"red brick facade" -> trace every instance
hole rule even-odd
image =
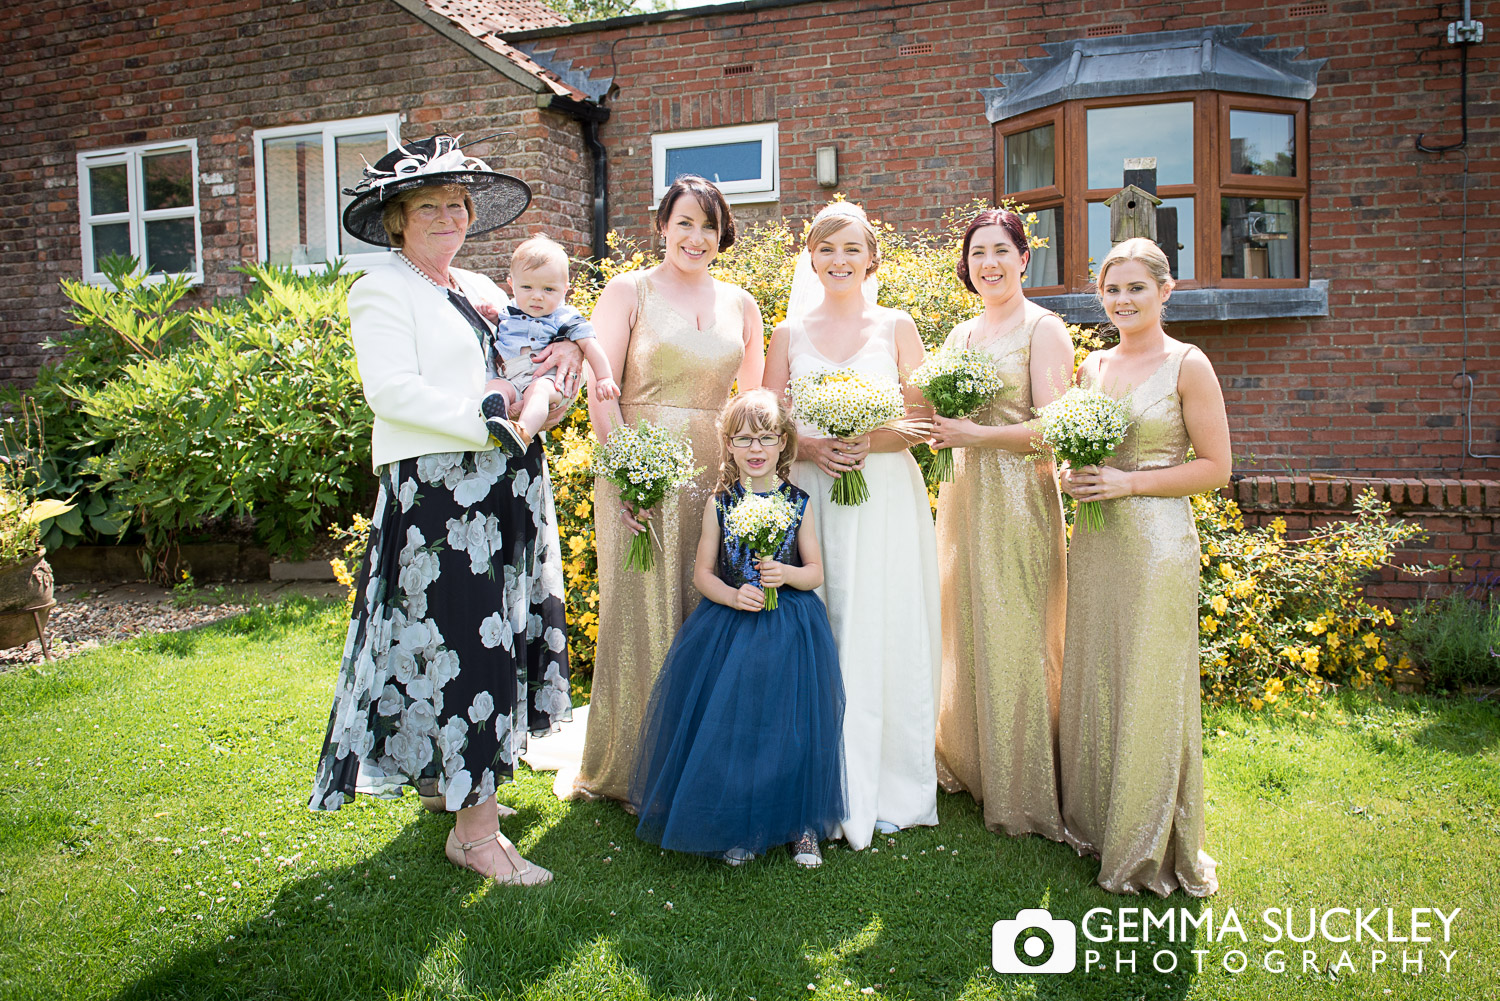
[[[252,133],[257,129],[399,112],[405,116],[401,135],[420,138],[440,129],[480,136],[508,129],[518,134],[474,152],[532,184],[535,200],[520,222],[468,243],[458,263],[499,277],[509,249],[533,229],[544,228],[578,254],[588,252],[591,169],[575,122],[554,112],[538,110],[536,96],[389,0],[245,0],[197,5],[111,2],[83,4],[52,0],[0,11],[0,37],[6,38],[6,145],[0,156],[0,277],[8,293],[0,307],[0,381],[28,381],[40,359],[37,344],[67,327],[59,280],[81,277],[77,153],[172,139],[197,138],[205,284],[194,297],[238,293],[244,279],[231,268],[258,255]]]
[[[1375,479],[1393,500],[1403,479],[1496,481],[1500,459],[1467,456],[1500,451],[1500,339],[1497,335],[1496,78],[1493,45],[1468,48],[1468,153],[1420,153],[1414,139],[1450,144],[1459,138],[1459,50],[1444,37],[1459,5],[1373,0],[1057,4],[994,0],[760,2],[505,35],[505,40],[614,83],[601,135],[608,155],[610,226],[639,241],[650,240],[652,133],[773,121],[779,124],[780,203],[744,207],[743,218],[808,217],[834,193],[814,180],[814,150],[824,144],[838,147],[839,191],[902,229],[931,227],[951,208],[996,193],[996,140],[979,91],[1043,52],[1038,46],[1090,36],[1244,24],[1276,49],[1305,48],[1304,59],[1326,59],[1310,104],[1310,277],[1329,282],[1329,316],[1180,326],[1172,331],[1204,347],[1225,385],[1240,474],[1287,477],[1315,492],[1317,479]],[[47,1],[0,13],[8,86],[0,272],[6,283],[0,379],[25,380],[36,365],[31,345],[65,325],[57,281],[80,274],[76,153],[163,138],[197,136],[200,173],[222,175],[224,187],[200,186],[208,295],[240,288],[231,265],[256,254],[251,133],[258,128],[402,111],[404,136],[424,135],[438,127],[475,134],[509,127],[518,133],[502,164],[532,183],[538,198],[522,223],[468,247],[464,263],[497,274],[501,255],[527,229],[545,228],[581,254],[589,246],[592,165],[574,120],[535,108],[537,97],[392,0],[247,0],[203,6]],[[1481,489],[1477,506],[1399,502],[1434,526],[1434,554],[1458,553],[1477,574],[1500,569],[1493,542],[1494,501]],[[1467,387],[1460,373],[1473,377],[1472,433],[1466,435]],[[1312,518],[1340,508],[1308,502]]]

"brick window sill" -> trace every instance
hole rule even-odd
[[[1307,288],[1248,289],[1185,289],[1172,294],[1164,318],[1169,323],[1191,323],[1298,317],[1317,317],[1329,315],[1327,279],[1310,281]],[[1095,295],[1086,293],[1033,296],[1031,300],[1062,315],[1069,323],[1102,324],[1106,319]]]

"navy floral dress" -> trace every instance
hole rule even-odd
[[[539,734],[571,716],[562,562],[552,493],[540,440],[511,464],[500,450],[429,454],[383,467],[370,536],[343,655],[330,722],[309,805],[312,810],[336,810],[358,792],[387,797],[400,795],[406,785],[443,798],[449,811],[480,804],[511,776],[530,732]]]
[[[821,839],[835,832],[844,815],[844,772],[842,752],[844,693],[837,652],[823,602],[814,592],[782,586],[776,610],[744,611],[702,600],[679,629],[655,683],[645,717],[631,793],[639,818],[638,837],[674,850],[715,855],[737,848],[758,854],[771,845],[793,842],[809,831]],[[745,493],[738,483],[714,501],[722,540],[715,573],[732,588],[760,581],[752,551],[725,531],[725,515]],[[796,520],[775,560],[787,565],[800,565],[796,536],[806,510],[807,493],[785,482],[779,489],[795,506]]]

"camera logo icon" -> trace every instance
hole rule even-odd
[[[1036,973],[1055,974],[1072,972],[1077,964],[1076,928],[1072,922],[1054,918],[1046,908],[1029,908],[1018,911],[1014,919],[996,921],[992,929],[992,966],[999,973]]]

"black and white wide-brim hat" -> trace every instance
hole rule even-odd
[[[428,139],[402,144],[365,169],[363,178],[357,186],[343,191],[357,196],[345,209],[341,220],[346,231],[362,241],[379,246],[391,246],[391,241],[381,221],[385,205],[399,193],[426,186],[464,185],[474,205],[474,217],[465,235],[472,236],[499,228],[519,217],[529,204],[533,192],[520,178],[491,170],[483,161],[464,154],[457,137],[440,134]]]

